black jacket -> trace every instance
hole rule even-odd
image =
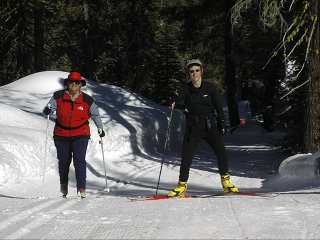
[[[220,96],[212,83],[203,80],[200,88],[195,88],[191,82],[187,83],[184,88],[184,90],[181,95],[177,97],[176,102],[176,107],[185,110],[187,123],[191,121],[196,123],[204,119],[214,121],[210,123],[216,125],[217,125],[218,129],[224,128],[224,115]]]

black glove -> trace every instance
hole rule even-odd
[[[219,129],[218,129],[220,133],[222,136],[226,135],[226,129],[225,128],[221,128]]]
[[[175,97],[170,96],[166,98],[161,100],[160,103],[160,105],[166,106],[170,106],[170,108],[173,104],[174,102],[175,104]]]
[[[101,138],[105,136],[105,134],[104,130],[99,128],[98,131],[98,133]]]
[[[51,113],[51,109],[47,107],[45,107],[43,111],[43,114],[47,116],[48,115]]]
[[[226,130],[225,125],[223,120],[217,118],[217,128],[220,133],[220,134],[224,136],[225,135],[227,131]]]

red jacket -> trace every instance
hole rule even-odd
[[[57,117],[55,126],[54,131],[55,136],[63,137],[90,136],[90,130],[88,121],[90,117],[90,109],[92,102],[93,104],[93,99],[88,95],[82,92],[80,94],[73,102],[70,96],[66,91],[62,90],[63,91],[58,91],[54,93],[54,97],[57,105],[56,112]]]

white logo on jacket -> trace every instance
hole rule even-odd
[[[79,106],[78,109],[78,110],[83,111],[84,110],[83,106]]]

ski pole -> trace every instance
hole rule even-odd
[[[48,137],[49,121],[49,114],[47,115],[46,128],[46,132],[45,143],[44,156],[44,160],[42,172],[42,182],[44,185],[45,179],[46,165],[47,157],[47,153]]]
[[[99,142],[101,146],[102,156],[104,169],[105,183],[105,189],[108,193],[109,191],[107,179],[107,174],[105,161],[104,152],[103,142],[102,137],[100,137],[100,141]]]
[[[167,145],[168,140],[170,136],[170,127],[172,119],[174,107],[175,107],[175,102],[173,102],[171,109],[170,117],[168,122],[168,126],[167,128],[165,142],[164,147],[164,151],[162,159],[161,164],[158,180],[156,190],[156,194],[155,194],[157,197],[159,186],[160,181],[163,165],[165,156]]]

